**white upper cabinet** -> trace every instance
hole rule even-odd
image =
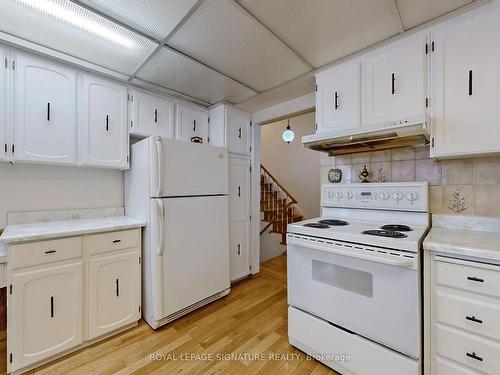
[[[127,117],[127,87],[119,83],[96,76],[85,73],[82,76],[81,104],[81,135],[80,139],[81,161],[83,165],[124,169],[128,168],[128,140]]]
[[[250,155],[251,139],[251,122],[250,115],[230,107],[228,107],[226,111],[227,137],[227,144],[228,152],[231,153],[245,155]]]
[[[252,138],[251,125],[251,115],[226,104],[220,104],[210,110],[210,124],[209,128],[210,144],[222,147],[227,147],[229,153],[249,156],[251,153],[251,142]]]
[[[155,136],[159,136],[167,138],[174,138],[174,111],[175,107],[174,102],[164,97],[136,89],[130,91],[130,116],[129,120],[130,126],[130,134],[142,137]]]
[[[316,118],[317,132],[337,130],[341,131],[348,129],[357,128],[360,124],[360,65],[358,61],[343,64],[326,71],[319,73],[316,77],[317,92],[316,93]]]
[[[432,31],[432,42],[434,46],[432,54],[432,99],[431,108],[433,139],[434,147],[431,147],[431,157],[450,157],[466,155],[496,153],[500,151],[500,9],[497,4],[493,7],[488,6],[485,11],[471,17],[470,15],[443,25]]]
[[[8,63],[7,58],[7,53],[6,49],[0,46],[0,160],[5,160],[6,156],[6,151],[7,145],[6,138],[7,112],[6,110],[7,102],[6,98],[7,94],[6,80],[7,72],[7,67]]]
[[[208,143],[208,111],[205,109],[181,103],[177,103],[176,108],[176,115],[177,119],[176,124],[176,139],[191,141],[195,141],[203,143]]]
[[[44,58],[22,52],[16,50],[14,62],[13,98],[14,102],[12,107],[13,131],[13,143],[15,147],[13,154],[13,160],[63,164],[76,164],[77,103],[77,71],[71,68]]]
[[[362,96],[361,100],[362,106],[362,126],[368,126],[384,124],[423,122],[425,117],[426,83],[427,75],[426,52],[427,34],[420,34],[415,36],[401,40],[364,55],[361,59],[362,71]]]

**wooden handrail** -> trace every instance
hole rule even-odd
[[[292,204],[298,203],[298,201],[288,192],[286,188],[284,188],[272,174],[261,164],[260,166],[263,171],[271,178],[273,182],[277,184],[281,190],[285,193],[290,200]]]

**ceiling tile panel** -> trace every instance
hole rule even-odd
[[[180,21],[185,17],[199,0],[149,0],[145,1],[129,0],[79,0],[77,1],[88,6],[141,32],[154,38],[159,41],[164,40]]]
[[[459,8],[470,4],[474,2],[474,0],[417,0],[419,1],[411,0],[397,0],[398,4],[404,23],[406,29],[412,28],[448,13]]]
[[[256,92],[237,82],[177,52],[167,48],[163,48],[137,73],[137,78],[146,81],[153,83],[178,92],[198,99],[211,104],[224,100],[234,103],[242,101],[256,94]]]
[[[168,45],[237,80],[258,91],[264,91],[301,75],[309,71],[310,67],[256,20],[250,16],[233,0],[208,0],[203,3],[186,22],[168,41]]]
[[[126,29],[68,0],[5,0],[0,2],[0,31],[2,31],[58,51],[125,74],[132,74],[158,46],[158,44]]]
[[[395,35],[403,31],[394,0],[372,0],[366,1],[354,0],[239,0],[239,3],[259,20],[290,47],[316,68],[346,56]]]

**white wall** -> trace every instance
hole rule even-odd
[[[301,147],[301,136],[315,133],[315,113],[311,112],[290,119],[290,125],[295,134],[295,140],[287,145],[282,139],[282,133],[285,129],[287,124],[286,120],[261,126],[261,162],[282,185],[297,199],[299,208],[306,219],[319,216],[320,212],[320,153]]]
[[[52,166],[38,165],[0,163],[0,228],[4,228],[6,224],[6,216],[7,212],[49,210],[80,208],[107,207],[123,206],[123,172],[115,170],[94,169],[79,167]]]

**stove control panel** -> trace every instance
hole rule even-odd
[[[415,211],[428,212],[428,182],[406,182],[404,183],[368,183],[346,184],[329,184],[323,185],[322,192],[322,206],[327,207],[358,208]]]

